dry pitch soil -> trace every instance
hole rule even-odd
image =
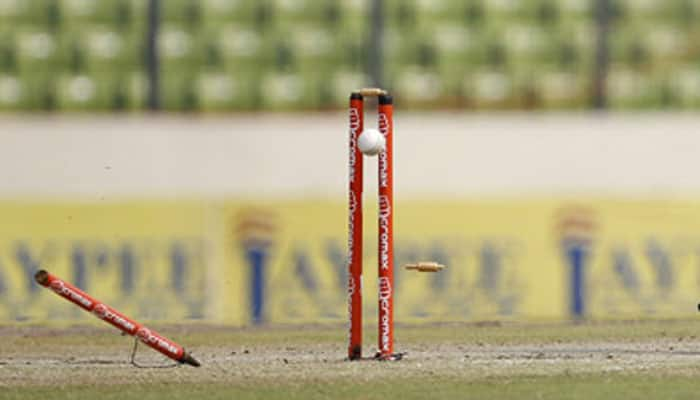
[[[249,384],[253,382],[282,382],[289,385],[349,379],[360,382],[378,379],[428,378],[434,376],[475,380],[492,377],[537,376],[615,372],[672,374],[691,377],[700,375],[700,341],[693,335],[700,327],[696,322],[660,322],[586,326],[566,325],[491,325],[487,327],[463,324],[399,328],[407,340],[396,344],[406,354],[403,360],[396,362],[361,361],[349,363],[343,359],[345,353],[343,326],[315,326],[249,329],[189,325],[159,327],[162,333],[187,346],[202,363],[202,368],[183,366],[167,368],[173,364],[145,346],[140,346],[137,356],[138,363],[161,368],[136,368],[128,362],[133,342],[130,337],[122,337],[108,327],[90,325],[64,328],[36,326],[0,326],[0,387],[35,386],[106,385],[142,383],[201,383]],[[373,329],[366,336],[373,337]]]

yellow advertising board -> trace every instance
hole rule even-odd
[[[434,275],[396,270],[396,321],[440,321],[502,319],[530,319],[686,317],[695,313],[700,283],[700,201],[663,200],[565,199],[516,199],[471,201],[441,200],[405,201],[397,203],[395,226],[396,265],[423,260],[439,261],[449,267]],[[244,271],[246,321],[309,322],[346,320],[345,262],[346,242],[346,208],[341,204],[301,201],[260,203],[246,212],[246,205],[230,204],[226,213],[243,226],[246,219],[256,220],[263,210],[269,225],[263,239],[246,248],[243,229],[229,229],[239,233],[239,243],[231,265],[240,265]],[[365,315],[371,321],[377,314],[377,257],[376,210],[368,209],[365,213],[365,241],[363,286]],[[255,284],[257,276],[265,285]],[[257,267],[263,270],[251,273]]]
[[[69,320],[88,317],[79,309],[49,296],[31,279],[36,270],[43,268],[75,284],[97,298],[136,318],[174,321],[189,318],[212,318],[207,305],[211,301],[208,280],[213,279],[219,236],[214,234],[219,220],[212,215],[214,209],[204,202],[129,201],[117,203],[0,203],[0,320]]]
[[[275,201],[262,199],[247,201],[127,201],[115,203],[0,203],[0,321],[74,320],[87,317],[80,310],[47,294],[30,279],[36,270],[43,267],[136,319],[169,321],[202,320],[227,324],[336,322],[347,321],[346,284],[347,209],[342,201],[302,200]],[[472,200],[397,200],[395,223],[395,265],[428,260],[447,264],[447,269],[433,274],[396,270],[395,319],[400,322],[509,319],[516,320],[534,319],[676,317],[694,314],[700,287],[700,200],[539,199],[510,199]],[[373,322],[377,313],[377,239],[376,208],[366,208],[363,291],[366,322]]]

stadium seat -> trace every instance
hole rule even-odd
[[[534,80],[537,96],[541,103],[541,107],[548,109],[565,108],[579,108],[584,107],[587,103],[588,74],[584,71],[580,71],[568,69],[544,68],[538,68],[534,74]]]
[[[590,18],[593,10],[594,2],[590,1],[572,0],[559,0],[558,4],[563,18],[574,18],[578,19],[585,18]]]
[[[409,65],[399,71],[397,76],[393,77],[393,82],[392,87],[394,91],[402,100],[402,104],[409,106],[425,106],[436,103],[439,99],[443,91],[443,87],[440,75],[435,70],[417,65]]]
[[[469,98],[474,107],[478,109],[491,108],[512,108],[516,102],[516,86],[512,75],[506,69],[493,69],[492,68],[475,71],[464,76],[463,84],[463,91]]]
[[[629,109],[630,108],[650,108],[659,105],[658,93],[655,89],[653,81],[641,71],[629,68],[622,65],[613,65],[608,74],[606,89],[608,100],[613,108]]]
[[[275,72],[264,75],[261,82],[261,96],[263,105],[271,109],[292,109],[301,105],[304,99],[306,89],[303,77],[296,73]]]
[[[17,67],[21,71],[35,71],[39,72],[49,70],[56,62],[58,55],[58,44],[56,36],[46,30],[32,26],[18,26],[15,30],[12,39],[14,43]]]
[[[14,1],[7,0],[0,3],[0,30],[17,26],[33,25],[37,28],[53,31],[59,28],[62,22],[60,8],[56,1],[52,0],[12,0]]]
[[[59,77],[57,81],[57,105],[60,110],[104,110],[121,111],[131,108],[131,99],[130,80],[128,76],[121,74],[116,76],[112,74],[82,74],[78,75],[64,75]]]
[[[222,21],[227,22],[242,22],[251,21],[254,17],[258,6],[266,1],[258,0],[201,0],[201,4],[203,20],[208,24],[211,23],[215,24]]]
[[[197,72],[194,70],[187,70],[183,69],[174,71],[163,71],[161,79],[161,88],[160,96],[162,109],[169,111],[177,111],[188,112],[200,110],[199,93],[197,86]]]
[[[85,69],[124,69],[137,67],[143,63],[142,49],[143,37],[141,32],[124,32],[111,28],[111,25],[90,25],[77,26],[70,30],[64,30],[60,38],[60,51],[59,58],[62,65],[75,72]]]
[[[680,104],[683,108],[696,108],[700,107],[700,68],[696,65],[687,64],[683,65],[680,65],[668,73],[670,79],[670,88],[678,95]]]
[[[236,79],[230,75],[220,71],[209,71],[198,74],[197,79],[197,96],[200,101],[201,108],[208,111],[220,109],[228,109],[232,108],[239,96],[240,84],[240,80]]]
[[[257,70],[244,70],[237,68],[231,69],[206,69],[200,72],[196,79],[197,96],[202,111],[210,111],[233,110],[235,111],[256,109],[260,107],[260,80],[261,72]]]
[[[350,93],[358,88],[366,87],[369,86],[370,79],[362,70],[346,69],[338,69],[333,72],[328,84],[330,88],[332,97],[330,100],[335,107],[343,107],[347,106]]]
[[[55,74],[37,71],[29,71],[22,73],[14,76],[18,79],[9,85],[14,86],[20,90],[20,105],[22,109],[48,111],[55,110],[57,106],[55,83]]]
[[[0,111],[5,110],[17,110],[29,108],[28,99],[29,96],[28,89],[19,76],[0,72]]]
[[[250,26],[260,32],[264,32],[274,27],[275,20],[277,19],[277,12],[273,0],[203,0],[199,2],[199,10],[203,23],[201,28],[209,28],[229,24]],[[182,22],[183,18],[172,19]]]
[[[162,20],[166,23],[176,23],[184,26],[190,29],[198,29],[202,21],[203,7],[201,2],[197,0],[169,0],[161,2],[161,8]]]
[[[192,66],[201,64],[205,54],[205,43],[200,43],[204,38],[184,25],[174,24],[165,24],[159,33],[158,42],[158,50],[163,64],[171,64],[179,66]]]
[[[147,5],[147,1],[115,0],[102,0],[98,1],[84,0],[58,0],[61,15],[65,26],[72,28],[79,24],[101,24],[110,25],[110,29],[117,29],[123,31],[130,29],[136,25],[144,25]],[[171,3],[168,1],[162,3]]]
[[[162,0],[159,47],[163,102],[171,110],[280,109],[323,108],[329,104],[344,106],[350,85],[368,85],[371,12],[371,0]],[[384,0],[383,73],[386,85],[407,96],[404,106],[455,106],[509,108],[536,104],[544,108],[577,107],[583,104],[596,53],[595,2],[575,0]],[[0,68],[6,101],[12,100],[12,107],[79,109],[83,103],[87,109],[110,109],[144,104],[145,80],[143,71],[148,2],[136,0],[0,0]],[[699,41],[700,0],[611,0],[610,62],[614,65],[609,83],[612,107],[698,106],[693,93],[695,74],[691,72],[700,60]],[[84,101],[77,93],[93,84],[93,97]],[[35,73],[45,88],[28,80]],[[678,71],[678,75],[663,77],[663,71]],[[120,85],[128,88],[125,94],[114,88]],[[428,83],[436,89],[420,91]]]
[[[13,73],[17,71],[17,51],[15,42],[11,35],[2,35],[0,38],[0,73]]]

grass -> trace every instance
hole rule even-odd
[[[486,379],[475,381],[463,381],[455,379],[432,378],[405,380],[354,382],[345,381],[298,385],[293,384],[229,386],[222,384],[198,385],[169,384],[145,385],[129,385],[105,388],[100,386],[58,387],[44,388],[10,388],[0,392],[0,399],[17,400],[42,399],[84,399],[117,400],[135,398],[142,400],[190,400],[195,398],[218,399],[362,399],[368,400],[375,399],[399,398],[403,400],[446,399],[490,399],[511,400],[534,399],[580,400],[595,399],[599,400],[614,399],[698,399],[697,382],[689,378],[674,376],[612,375],[559,376]]]
[[[613,340],[620,341],[631,341],[669,337],[694,339],[700,332],[700,320],[645,320],[641,321],[612,321],[580,323],[498,323],[494,322],[472,323],[450,323],[419,325],[396,325],[396,339],[398,343],[442,342],[447,344],[462,343],[478,343],[498,345],[560,343]],[[341,324],[329,325],[281,326],[254,328],[237,328],[193,324],[189,325],[155,326],[158,331],[190,347],[203,346],[216,346],[225,343],[231,346],[253,346],[293,344],[297,345],[338,343],[346,341],[346,326]],[[39,325],[0,325],[0,337],[5,336],[0,344],[0,350],[5,346],[25,346],[29,343],[38,345],[50,338],[51,345],[80,345],[85,343],[88,335],[90,343],[101,346],[124,345],[124,339],[113,329],[97,321],[92,324],[69,326],[62,328],[49,328]],[[376,327],[367,326],[364,330],[368,340],[376,335]],[[3,335],[4,330],[11,331],[11,334]]]

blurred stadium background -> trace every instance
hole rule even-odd
[[[373,83],[390,88],[401,100],[402,108],[507,109],[576,109],[607,105],[612,109],[667,108],[697,108],[700,103],[700,23],[700,2],[693,0],[648,1],[644,0],[463,0],[391,0],[376,2],[369,0],[181,0],[159,1],[119,0],[1,0],[0,9],[0,110],[141,110],[156,107],[171,111],[296,110],[338,109],[344,107],[349,89]]]
[[[196,320],[231,324],[337,322],[346,320],[345,286],[347,117],[344,111],[350,90],[375,84],[389,89],[396,97],[397,262],[432,259],[448,264],[449,270],[429,277],[398,273],[397,321],[536,320],[684,317],[693,314],[700,281],[700,196],[699,119],[695,111],[700,105],[700,0],[384,0],[0,0],[0,183],[0,321],[76,320],[90,317],[43,293],[30,276],[42,266],[138,319],[168,321]],[[375,248],[365,250],[367,300],[374,291]],[[376,221],[365,225],[366,243],[375,244]],[[375,178],[369,161],[367,203],[371,204]],[[376,315],[374,301],[366,300],[366,316]]]

